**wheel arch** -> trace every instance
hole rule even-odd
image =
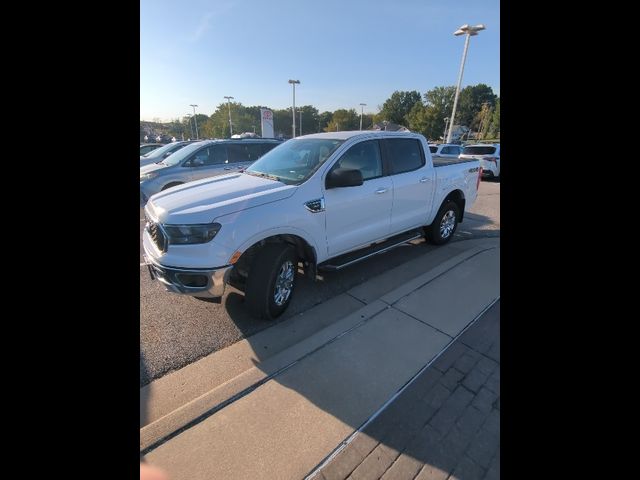
[[[302,232],[287,230],[267,232],[258,237],[255,237],[243,243],[235,252],[242,252],[235,263],[239,272],[242,274],[248,273],[252,259],[260,248],[269,243],[281,243],[288,244],[294,247],[298,258],[302,260],[304,266],[305,274],[311,278],[315,278],[317,259],[317,250],[313,241]]]

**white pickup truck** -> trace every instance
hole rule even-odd
[[[481,173],[478,160],[443,160],[434,164],[425,137],[415,133],[378,131],[372,132],[351,131],[307,135],[287,141],[264,155],[244,171],[183,184],[153,195],[145,206],[146,224],[143,235],[144,257],[152,278],[164,284],[169,291],[219,302],[227,283],[245,292],[245,305],[253,316],[269,320],[282,314],[290,302],[295,288],[298,269],[314,281],[318,270],[336,270],[422,236],[434,244],[444,244],[451,239],[465,212],[475,201]]]

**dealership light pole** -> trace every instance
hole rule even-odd
[[[192,115],[189,113],[185,115],[189,120],[189,124],[191,133],[191,137],[193,137],[193,126],[191,121]]]
[[[292,116],[293,120],[292,127],[292,138],[295,138],[296,134],[295,133],[295,84],[300,84],[300,80],[294,80],[290,79],[289,78],[288,83],[292,84],[293,90],[293,101]]]
[[[196,134],[196,140],[200,139],[199,138],[197,123],[197,120],[195,108],[199,106],[195,104],[191,104],[189,105],[193,107],[194,112],[193,117],[194,115],[194,119]]]
[[[228,107],[229,120],[230,132],[230,136],[232,136],[233,135],[232,124],[230,106],[230,100],[235,98],[232,96],[224,96],[225,99],[227,99]]]
[[[367,105],[368,104],[362,103],[358,104],[361,106],[360,125],[360,129],[362,132],[363,114],[363,107]]]
[[[302,129],[302,112],[303,111],[299,110],[299,134],[301,135],[303,134]]]
[[[470,37],[478,34],[478,32],[486,28],[483,24],[472,26],[465,24],[456,31],[454,33],[455,36],[466,35],[465,44],[463,54],[456,90],[452,114],[451,117],[451,124],[446,141],[446,143],[450,143],[452,138],[453,128],[455,124],[455,116],[462,78],[469,44]]]

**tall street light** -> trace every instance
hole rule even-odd
[[[363,107],[367,105],[368,104],[362,103],[358,104],[361,106],[360,125],[360,131],[362,131],[363,113]]]
[[[295,84],[300,84],[300,80],[294,80],[290,79],[289,78],[288,83],[292,84],[293,90],[293,101],[292,116],[293,120],[292,127],[292,138],[296,138],[295,129],[296,120],[295,117]]]
[[[195,108],[199,106],[195,104],[191,104],[189,105],[193,107],[194,112],[193,116],[194,116],[195,127],[196,131],[196,140],[200,139],[199,138],[197,123],[197,118]]]
[[[454,32],[454,36],[466,35],[465,43],[461,65],[458,80],[451,119],[451,126],[450,126],[447,138],[446,143],[450,143],[452,138],[453,128],[455,124],[455,116],[462,78],[469,44],[470,37],[477,35],[479,31],[484,30],[485,26],[481,24],[474,26],[470,26],[467,23]]]
[[[230,106],[230,100],[235,98],[232,96],[224,96],[225,99],[227,99],[228,107],[229,120],[230,132],[230,136],[232,136],[233,135],[232,124]]]
[[[189,113],[185,115],[189,120],[189,124],[191,133],[191,137],[193,137],[193,126],[191,120],[192,116],[193,115]]]

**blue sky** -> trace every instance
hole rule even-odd
[[[487,29],[471,39],[462,86],[486,82],[498,95],[500,90],[499,27],[499,0],[242,0],[140,0],[140,119],[166,121],[183,116],[193,110],[188,104],[198,104],[198,113],[211,114],[227,94],[245,106],[266,105],[276,109],[291,107],[292,89],[287,79],[299,79],[302,83],[296,86],[296,105],[313,105],[321,111],[343,108],[360,110],[359,103],[366,103],[365,113],[375,113],[394,90],[416,90],[423,93],[436,86],[456,84],[465,39],[452,34],[462,24],[485,24]]]

